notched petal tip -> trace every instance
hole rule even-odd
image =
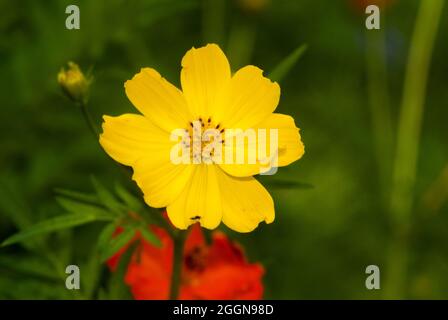
[[[253,65],[247,65],[238,70],[237,72],[243,69],[247,69],[246,68],[250,71],[252,71],[256,74],[264,79],[268,80],[270,83],[272,85],[276,87],[276,89],[280,90],[280,86],[278,82],[269,78],[268,76],[264,74],[265,72],[264,70],[257,66]]]
[[[111,121],[113,121],[114,118],[118,118],[113,116],[107,115],[103,115],[102,118],[103,121],[101,125],[103,130],[103,134],[104,132],[105,127],[109,125]]]
[[[266,216],[264,221],[265,221],[266,224],[270,224],[274,222],[275,218],[275,213],[271,216]]]
[[[142,67],[138,73],[134,74],[132,78],[125,81],[124,83],[124,87],[126,88],[133,82],[142,80],[143,77],[147,76],[155,78],[158,80],[163,79],[163,78],[158,71],[153,68],[149,67]]]

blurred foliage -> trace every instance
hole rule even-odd
[[[122,84],[144,66],[152,66],[173,83],[179,84],[180,59],[189,48],[211,42],[218,42],[228,54],[234,69],[249,62],[269,71],[304,42],[309,47],[299,62],[282,80],[282,99],[277,111],[293,115],[302,134],[306,149],[305,157],[291,166],[280,169],[276,176],[264,179],[275,200],[277,214],[275,223],[261,226],[251,234],[238,234],[222,228],[243,245],[251,260],[263,262],[265,269],[265,298],[380,298],[381,291],[367,291],[364,286],[366,265],[373,264],[384,267],[391,230],[390,220],[383,199],[374,149],[367,93],[365,15],[354,8],[353,1],[272,0],[256,10],[247,10],[236,1],[204,0],[146,0],[22,1],[18,2],[2,0],[0,4],[0,60],[1,116],[0,137],[0,241],[39,222],[64,214],[55,197],[57,188],[94,193],[89,176],[93,174],[101,181],[116,182],[120,186],[113,196],[119,198],[120,188],[132,191],[135,187],[92,138],[79,110],[61,94],[56,79],[57,72],[69,61],[75,61],[85,70],[91,68],[95,79],[92,85],[89,106],[96,122],[100,123],[102,114],[116,115],[135,111],[125,95]],[[120,288],[120,282],[109,275],[92,243],[109,230],[103,221],[36,237],[19,244],[0,248],[0,298],[68,299],[129,297]],[[410,252],[409,274],[407,295],[412,298],[446,298],[448,263],[446,251],[447,245],[448,206],[445,200],[435,208],[421,199],[440,177],[448,161],[447,92],[446,85],[448,43],[440,31],[436,42],[429,81],[421,140]],[[396,124],[401,97],[405,63],[419,0],[397,1],[382,13],[382,27],[385,33],[392,120]],[[76,263],[81,269],[81,290],[75,292],[65,289],[65,266]],[[81,30],[65,29],[65,7],[70,4],[78,4],[81,12]],[[447,9],[445,5],[440,30],[448,29]],[[111,195],[99,192],[97,184],[95,199]],[[58,190],[66,198],[73,198],[73,194]],[[103,187],[108,190],[115,188],[113,184]],[[107,208],[111,214],[117,208]]]

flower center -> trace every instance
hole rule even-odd
[[[208,248],[203,245],[198,245],[190,250],[186,255],[185,258],[185,264],[189,272],[190,271],[203,271],[206,266],[207,259],[208,255]]]
[[[183,141],[183,146],[189,149],[190,156],[194,164],[204,163],[209,164],[213,163],[213,158],[216,156],[221,156],[222,152],[222,147],[224,144],[224,139],[225,129],[220,124],[216,124],[213,122],[211,117],[205,118],[200,117],[196,120],[190,122],[188,127],[185,131],[186,134]]]

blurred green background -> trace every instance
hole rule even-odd
[[[179,85],[180,60],[187,50],[211,42],[218,43],[226,53],[234,70],[246,64],[253,64],[269,72],[299,45],[307,43],[308,50],[281,83],[282,94],[278,112],[291,114],[300,128],[307,153],[300,161],[280,170],[275,176],[262,179],[275,199],[277,220],[271,225],[260,225],[254,233],[239,235],[221,226],[224,231],[243,245],[251,261],[260,261],[265,267],[265,297],[269,299],[355,298],[360,299],[383,298],[393,252],[389,254],[398,233],[388,208],[392,156],[376,154],[375,135],[384,128],[372,126],[371,102],[377,88],[387,93],[380,104],[390,109],[393,137],[387,141],[394,145],[401,102],[407,57],[420,0],[396,0],[381,11],[381,31],[367,31],[364,25],[366,15],[355,4],[369,1],[279,0],[270,1],[174,0],[19,1],[1,0],[0,5],[0,116],[0,242],[20,229],[62,212],[54,199],[54,189],[58,187],[88,191],[93,190],[89,178],[93,174],[101,181],[123,181],[123,177],[92,137],[79,110],[61,92],[56,80],[57,72],[70,60],[77,62],[85,70],[91,69],[94,79],[89,107],[96,121],[100,123],[102,114],[117,115],[135,110],[125,96],[123,83],[144,66],[154,67],[171,82]],[[445,33],[448,28],[447,9],[445,5],[432,56],[424,110],[412,211],[407,220],[410,230],[399,249],[408,252],[404,268],[405,286],[395,298],[448,298],[448,232],[448,206],[446,201],[448,185],[448,113],[447,104],[448,44]],[[92,246],[103,224],[96,223],[34,239],[24,244],[0,248],[0,298],[62,299],[73,298],[58,275],[64,265],[77,264],[84,270],[91,267]],[[81,30],[67,30],[65,9],[68,4],[78,4],[81,14]],[[381,268],[381,290],[367,290],[365,268],[372,263]],[[387,66],[387,75],[382,68],[382,52]],[[387,167],[381,174],[378,158]]]

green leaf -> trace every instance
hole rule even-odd
[[[110,258],[131,241],[135,234],[135,229],[130,227],[126,227],[122,232],[118,234],[114,237],[109,242],[104,248],[100,255],[103,262]]]
[[[16,255],[8,256],[4,255],[0,257],[0,268],[12,270],[17,273],[27,276],[31,276],[35,278],[42,278],[48,280],[60,280],[59,276],[55,273],[53,268],[45,260],[40,257],[36,257],[27,255]]]
[[[297,48],[289,55],[278,64],[269,74],[268,78],[272,80],[273,81],[281,82],[284,78],[292,69],[298,61],[301,56],[303,55],[307,48],[307,44],[303,44]]]
[[[99,251],[102,252],[107,246],[110,241],[111,240],[114,233],[118,226],[114,223],[110,223],[105,226],[102,230],[98,238],[97,246]]]
[[[1,176],[0,179],[0,212],[9,218],[19,230],[23,230],[29,227],[34,223],[32,219],[33,215],[27,204],[27,200],[20,190],[20,182],[15,179],[5,177]],[[30,251],[42,249],[43,245],[42,239],[37,239],[34,241],[27,241],[21,244]]]
[[[115,191],[119,198],[132,210],[137,212],[142,209],[143,205],[143,204],[138,198],[133,195],[120,184],[116,182],[115,187]]]
[[[124,206],[118,202],[114,195],[101,184],[96,178],[92,177],[92,182],[99,198],[102,204],[112,212],[121,215],[123,214],[126,208],[122,207]]]
[[[129,247],[119,260],[117,268],[110,279],[108,288],[109,292],[108,299],[120,300],[127,299],[133,299],[130,291],[124,280],[128,267],[128,266],[137,247],[137,243],[134,243]]]
[[[87,204],[78,202],[70,199],[57,197],[56,199],[58,202],[64,209],[73,214],[81,214],[93,216],[95,217],[95,220],[100,220],[104,221],[113,220],[117,217],[113,215],[108,211],[95,205]]]
[[[33,224],[32,217],[32,213],[23,194],[23,193],[20,189],[20,183],[14,179],[9,179],[5,177],[0,177],[0,211],[8,216],[12,221],[17,228],[22,229],[28,227]]]
[[[145,226],[143,226],[139,228],[139,230],[141,233],[144,239],[152,244],[157,247],[161,247],[162,244],[159,238],[150,230]]]
[[[6,239],[2,244],[2,246],[10,245],[30,238],[35,236],[68,228],[81,225],[97,220],[97,218],[95,215],[84,213],[80,213],[78,214],[71,214],[60,216],[43,221],[36,224]]]
[[[94,204],[99,204],[98,196],[85,193],[60,188],[56,188],[55,191],[56,194],[70,198],[74,200],[78,200],[80,202],[84,202]]]
[[[103,264],[100,260],[98,254],[97,248],[93,246],[85,262],[80,265],[80,269],[83,270],[83,275],[81,278],[81,289],[84,295],[88,299],[93,299],[96,293],[98,287],[101,280],[102,272],[106,271]]]

